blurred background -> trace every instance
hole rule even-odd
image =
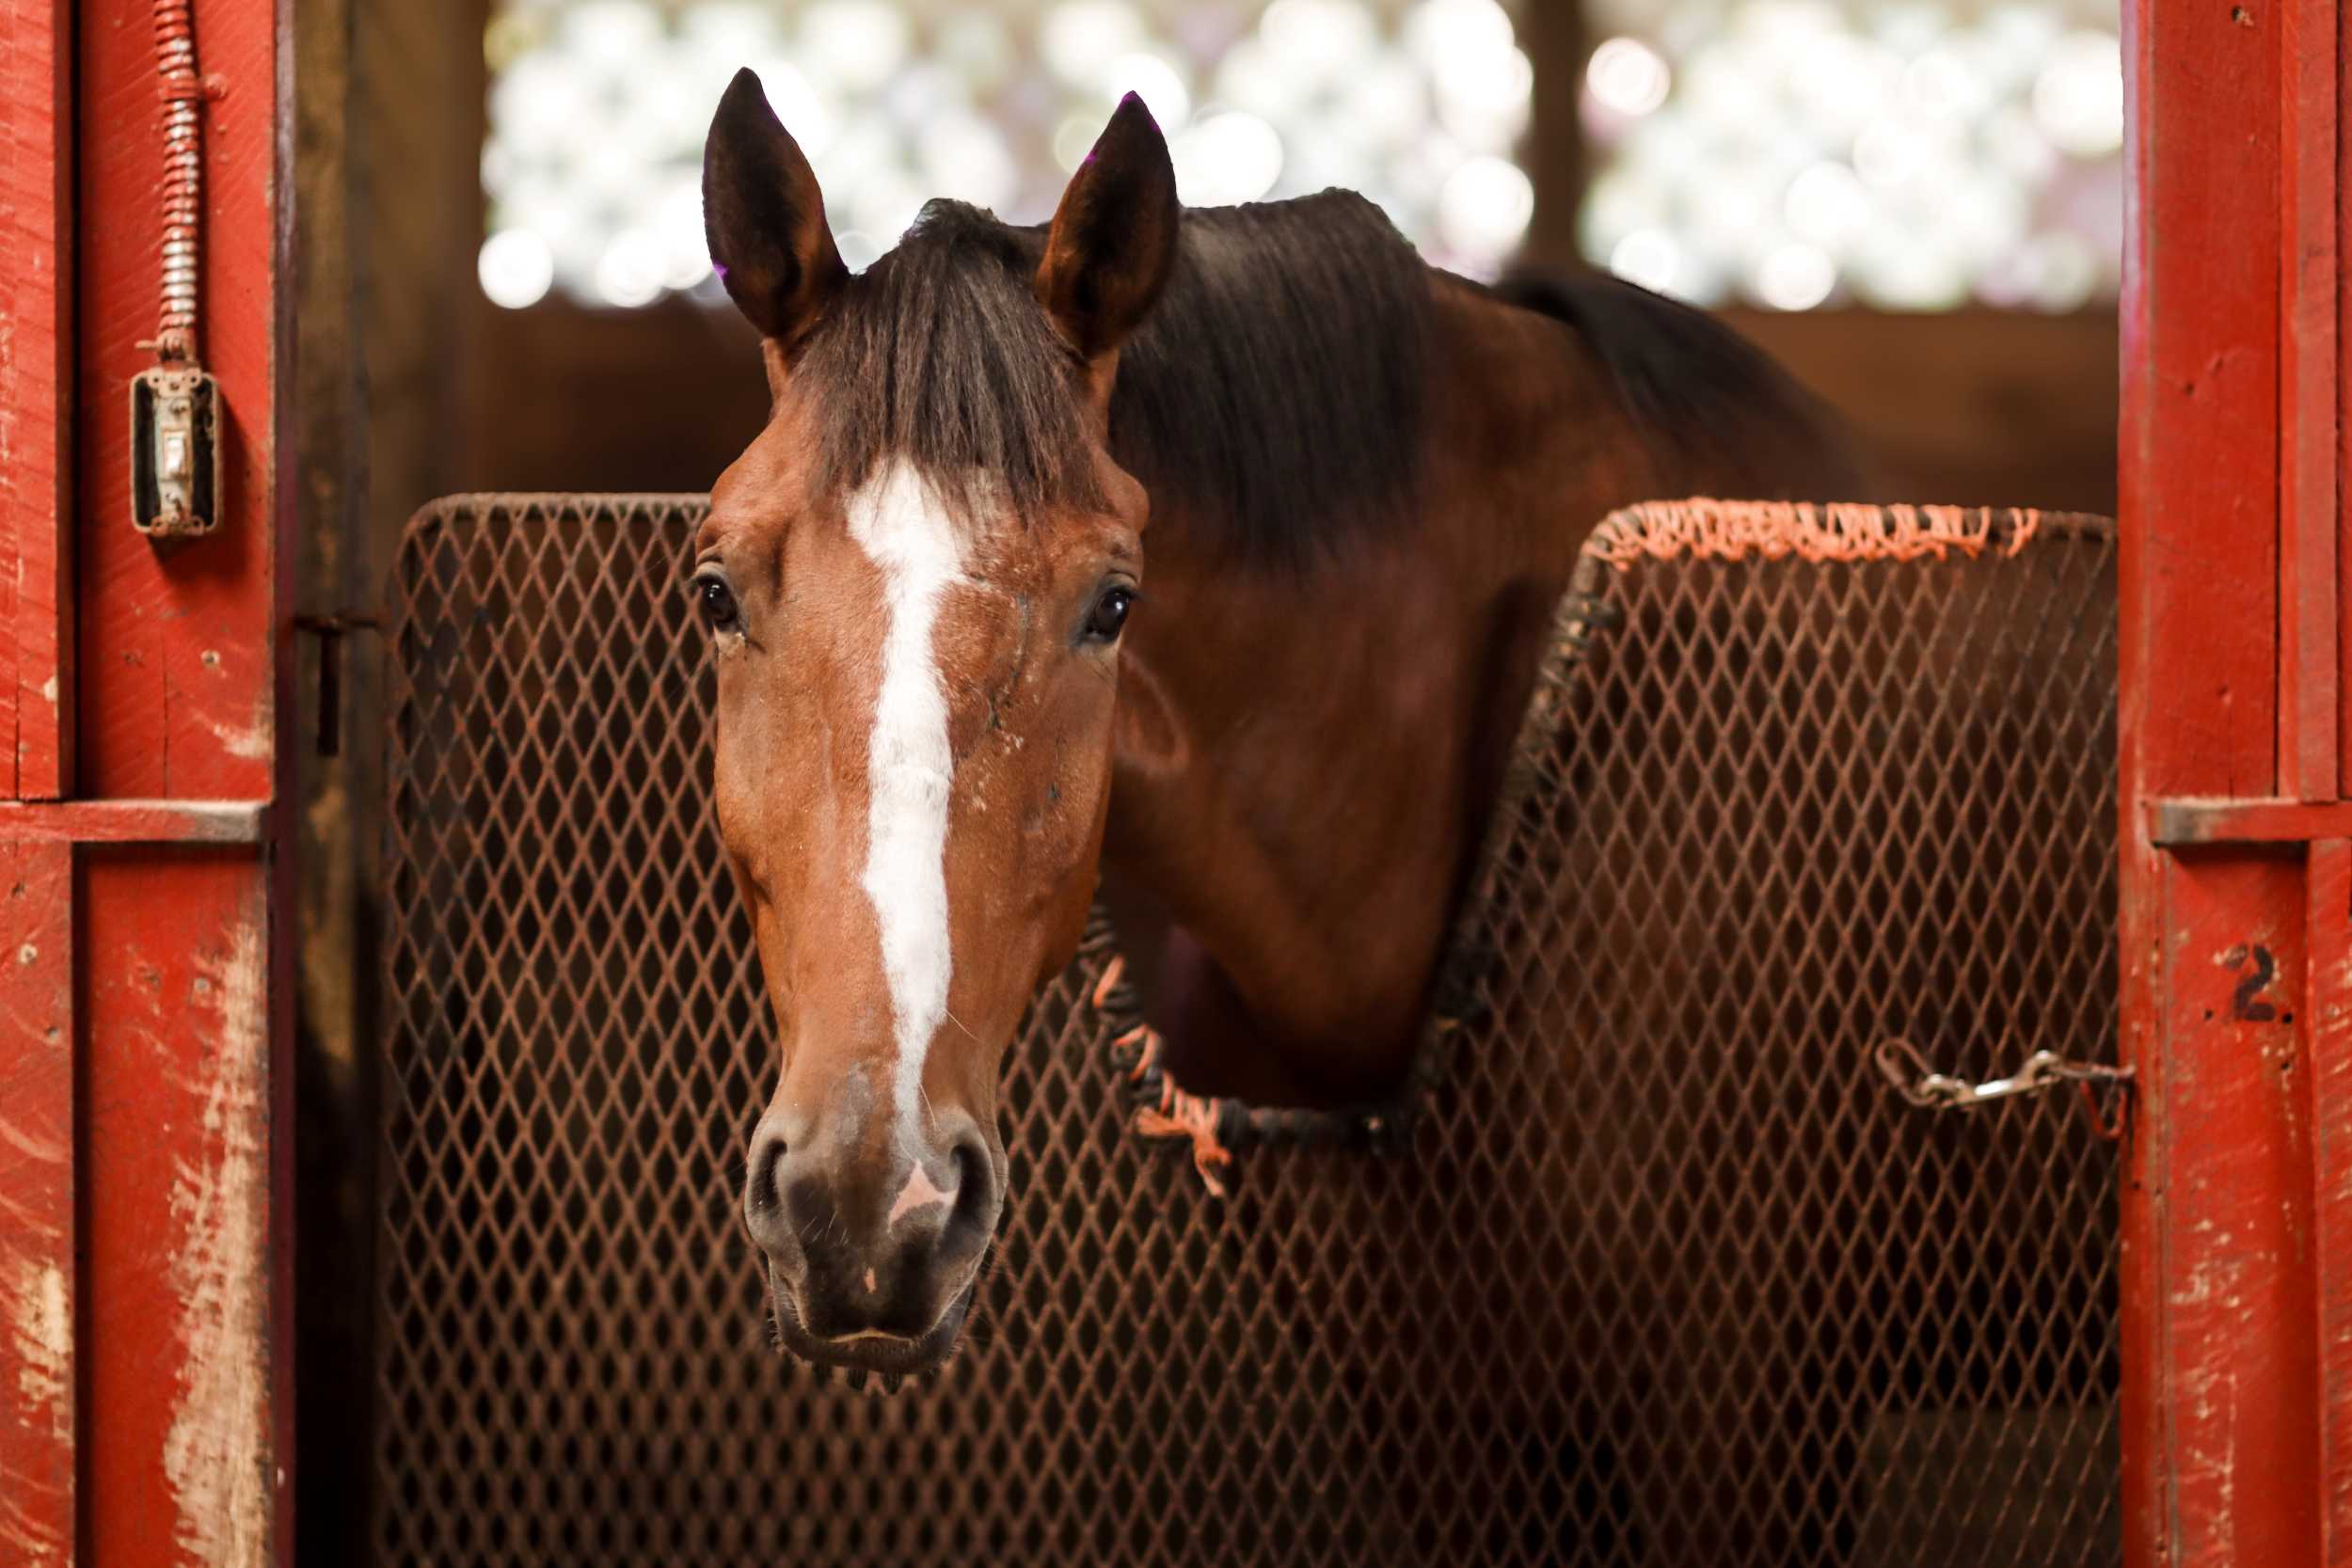
[[[1139,91],[1169,134],[1185,199],[1218,204],[1349,185],[1379,201],[1433,262],[1483,277],[1515,262],[1602,267],[1723,313],[1850,416],[1903,490],[1917,499],[2114,510],[2122,108],[2114,0],[297,0],[294,457],[306,516],[298,597],[314,616],[379,606],[403,522],[432,497],[468,489],[704,490],[759,428],[767,400],[755,341],[711,281],[696,193],[702,134],[729,74],[750,63],[817,167],[845,259],[865,265],[937,194],[1041,222],[1121,92]],[[310,642],[303,702],[336,706],[347,742],[307,779],[301,1080],[304,1560],[355,1561],[349,1530],[366,1474],[371,1320],[378,848],[384,834],[381,662],[363,643],[326,686]]]
[[[820,175],[845,260],[857,268],[888,246],[930,195],[958,196],[1016,221],[1041,221],[1120,93],[1139,91],[1170,135],[1185,200],[1220,204],[1348,185],[1378,200],[1434,263],[1485,277],[1516,261],[1595,265],[1725,313],[1851,415],[1918,498],[2112,508],[2114,321],[2122,220],[2120,57],[2112,0],[315,0],[305,51],[339,86],[311,103],[312,169],[345,229],[348,363],[381,442],[372,487],[386,517],[457,487],[704,488],[757,425],[763,400],[752,348],[713,281],[702,241],[696,175],[707,117],[732,71],[751,63]]]

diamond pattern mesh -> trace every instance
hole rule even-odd
[[[1675,562],[1583,572],[1532,710],[1515,784],[1460,940],[1479,953],[1478,1002],[1396,1153],[1263,1143],[1243,1154],[1228,1201],[1209,1199],[1180,1152],[1133,1138],[1092,990],[1114,943],[1099,926],[1013,1045],[1005,1099],[1013,1187],[997,1259],[961,1356],[932,1380],[878,1398],[769,1351],[754,1257],[736,1218],[741,1143],[773,1073],[755,957],[711,830],[703,763],[710,699],[680,579],[698,498],[484,497],[437,503],[411,526],[395,581],[389,1029],[382,1135],[374,1545],[382,1564],[1082,1563],[2071,1564],[2118,1560],[2113,1156],[2065,1093],[1954,1116],[1905,1107],[1871,1068],[1869,1047],[1901,1034],[1947,1072],[1994,1077],[2038,1049],[2113,1059],[2113,562],[2104,527],[2059,519],[2018,559],[1835,565]]]

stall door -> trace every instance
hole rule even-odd
[[[2134,1564],[2352,1563],[2352,734],[2345,684],[2344,369],[2344,25],[2334,0],[2131,1],[2124,8],[2132,188],[2124,298],[2121,595],[2123,1055],[2139,1076],[2123,1203],[2124,1506]]]

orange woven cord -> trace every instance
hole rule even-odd
[[[1129,1079],[1139,1081],[1156,1066],[1163,1042],[1161,1037],[1147,1024],[1139,1024],[1112,1041],[1113,1050],[1123,1050],[1131,1046],[1136,1047],[1136,1060],[1127,1072]]]
[[[1211,1195],[1221,1199],[1228,1194],[1215,1168],[1232,1164],[1233,1154],[1217,1140],[1216,1130],[1219,1101],[1186,1093],[1164,1078],[1159,1106],[1143,1106],[1136,1111],[1133,1125],[1137,1135],[1152,1139],[1189,1139],[1197,1173]]]
[[[1099,1009],[1106,1006],[1109,996],[1122,978],[1125,961],[1123,954],[1113,956],[1090,994],[1090,1005]]]
[[[1686,500],[1639,503],[1612,514],[1586,548],[1624,571],[1645,556],[1663,560],[1692,558],[1724,560],[1796,558],[1812,562],[1905,561],[1956,551],[1973,558],[1996,542],[2003,556],[2014,556],[2032,539],[2041,522],[2038,510],[1952,506],[1734,501],[1694,497]],[[1995,528],[2006,517],[2007,539],[1995,541]]]

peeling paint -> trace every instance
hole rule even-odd
[[[5,1145],[27,1159],[52,1164],[62,1163],[67,1155],[63,1146],[52,1140],[40,1138],[20,1128],[4,1117],[0,1117],[0,1145]]]
[[[16,1256],[0,1274],[0,1314],[5,1314],[6,1350],[0,1353],[0,1365],[14,1362],[15,1399],[0,1402],[0,1413],[18,1423],[19,1432],[34,1432],[44,1426],[52,1442],[69,1444],[72,1435],[72,1325],[66,1276],[57,1263]],[[0,1560],[32,1568],[70,1568],[70,1541],[59,1533],[57,1509],[27,1506],[37,1496],[51,1503],[56,1499],[28,1474],[0,1474]]]
[[[263,1333],[266,1305],[265,1153],[262,1137],[267,1044],[266,962],[259,913],[247,916],[215,975],[218,1011],[202,1116],[203,1163],[183,1163],[175,1180],[171,1206],[183,1231],[173,1271],[183,1302],[181,1394],[164,1444],[163,1464],[178,1513],[177,1543],[193,1560],[227,1568],[261,1568],[266,1559],[268,1509],[265,1473]]]
[[[59,690],[57,676],[53,673],[40,687],[40,693],[44,700],[54,706],[57,703]]]
[[[22,1412],[28,1417],[46,1410],[53,1436],[63,1439],[70,1435],[72,1335],[66,1279],[56,1262],[36,1263],[19,1259],[10,1270],[7,1287],[7,1314]]]
[[[218,721],[208,721],[207,726],[229,754],[245,760],[266,760],[274,753],[267,725],[261,723],[240,726]]]
[[[56,1538],[46,1527],[27,1519],[8,1490],[0,1489],[0,1545],[8,1548],[0,1557],[25,1564],[27,1568],[68,1568],[65,1544]]]

